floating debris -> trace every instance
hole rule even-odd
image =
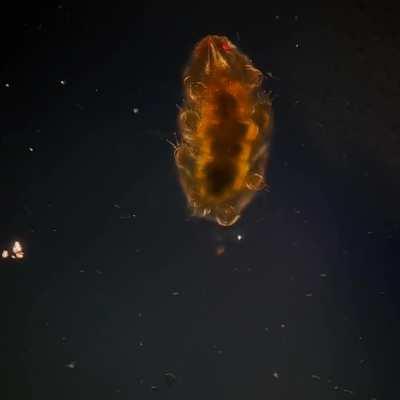
[[[279,379],[279,373],[275,371],[276,372],[272,372],[274,373],[272,374],[275,379]]]
[[[24,252],[21,244],[19,241],[15,241],[13,245],[11,250],[3,249],[1,255],[2,258],[7,259],[5,258],[19,259],[23,259],[24,257]]]
[[[223,255],[225,252],[225,247],[221,245],[222,246],[218,246],[216,249],[216,255],[219,256]]]
[[[313,374],[311,375],[312,379],[320,381],[321,379],[321,377],[315,374]]]
[[[170,387],[174,384],[176,383],[177,379],[175,374],[171,372],[165,372],[164,375],[165,382],[168,387]]]
[[[76,366],[76,361],[72,361],[64,366],[67,368],[74,369]]]
[[[237,235],[237,240],[240,241],[243,239],[243,236],[240,234]]]

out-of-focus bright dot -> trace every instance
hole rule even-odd
[[[223,246],[218,246],[216,249],[216,255],[218,256],[222,256],[220,255],[224,254],[225,250],[225,247]]]
[[[65,86],[66,85],[66,81],[65,80],[61,80],[59,81],[62,86]]]
[[[243,236],[240,234],[237,235],[237,240],[240,241],[243,239]]]
[[[276,15],[275,18],[277,20],[279,20],[280,16],[278,15]]]
[[[72,361],[64,366],[67,368],[74,369],[76,366],[76,361]]]
[[[143,341],[139,341],[139,344],[138,342],[139,347],[143,347],[144,346],[144,342]]]
[[[272,373],[274,374],[272,374],[275,379],[279,379],[279,374],[276,370],[275,372]]]
[[[8,88],[10,88],[10,84],[9,83],[5,83],[5,87]]]
[[[180,294],[180,292],[178,291],[173,291],[172,294],[174,296],[179,296]]]
[[[299,48],[300,46],[301,45],[297,42],[295,45],[296,48]]]
[[[321,273],[320,276],[322,278],[326,278],[327,276],[327,274],[325,273]]]
[[[306,297],[312,297],[313,295],[313,293],[312,292],[308,292],[307,294],[306,292]]]
[[[9,256],[8,250],[3,250],[2,253],[2,258],[8,258]]]
[[[350,395],[353,395],[353,391],[348,389],[345,389],[344,387],[343,392],[344,392]]]
[[[319,381],[321,380],[320,376],[319,376],[315,374],[314,374],[310,376],[313,377],[311,378]]]
[[[297,22],[299,18],[296,14],[294,17],[295,22],[296,20]]]
[[[286,326],[285,322],[284,324],[283,322],[280,326],[282,327],[280,328],[285,328]]]
[[[28,150],[31,152],[35,151],[34,150],[34,148],[30,146],[29,145]]]
[[[138,114],[139,112],[139,108],[135,107],[132,109],[132,110],[134,114]]]

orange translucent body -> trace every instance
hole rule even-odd
[[[256,192],[265,187],[265,174],[271,131],[271,103],[269,98],[261,88],[263,75],[241,51],[226,37],[211,35],[204,38],[196,44],[183,76],[184,102],[178,117],[180,139],[175,151],[175,160],[179,175],[180,182],[187,199],[188,206],[193,216],[210,219],[224,226],[230,226],[238,220],[243,210],[253,198]]]

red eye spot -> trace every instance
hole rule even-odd
[[[230,42],[224,41],[221,46],[224,51],[230,51],[232,48],[230,44],[228,43]]]

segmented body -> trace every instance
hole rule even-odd
[[[187,199],[188,206],[193,216],[208,218],[224,226],[229,226],[236,222],[257,191],[265,187],[265,172],[271,135],[271,101],[262,88],[262,74],[242,52],[226,37],[209,35],[197,43],[183,75],[184,101],[178,117],[180,140],[175,152],[175,159],[181,184]]]

